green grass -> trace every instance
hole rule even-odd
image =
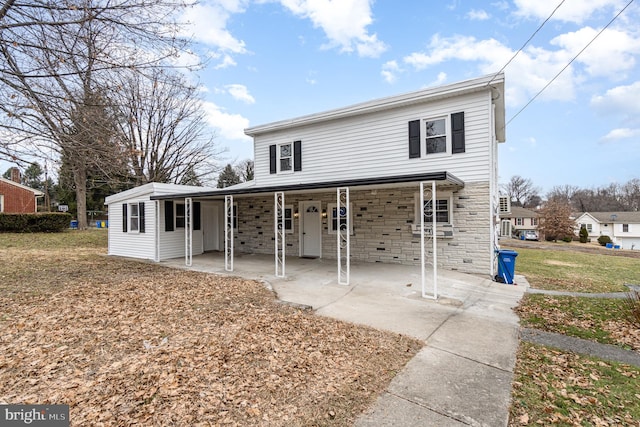
[[[586,253],[568,250],[531,249],[526,248],[515,248],[519,255],[516,259],[516,273],[525,276],[533,288],[552,290],[598,293],[611,292],[623,292],[629,290],[623,284],[628,283],[640,283],[640,261],[636,258],[632,258]]]
[[[534,344],[522,343],[519,349],[512,398],[510,426],[529,425],[585,426],[602,425],[636,425],[640,417],[640,397],[638,386],[639,368],[559,351]]]
[[[625,301],[620,299],[607,299],[561,296],[554,296],[535,294],[526,294],[517,310],[520,317],[522,326],[553,332],[590,340],[606,344],[616,344],[624,346],[612,335],[611,324],[619,322],[626,317],[625,306]],[[614,329],[620,330],[624,327],[632,327],[623,323],[619,327]]]
[[[85,248],[107,248],[107,229],[91,229],[85,231],[73,230],[69,230],[59,233],[0,233],[0,248],[7,249],[62,249]]]

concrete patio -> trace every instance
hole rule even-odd
[[[260,280],[270,286],[281,300],[311,306],[317,314],[411,336],[425,341],[425,346],[394,379],[372,408],[357,421],[357,426],[440,426],[477,425],[498,426],[507,424],[512,379],[519,337],[518,317],[512,311],[528,287],[523,277],[516,276],[516,286],[493,282],[489,278],[440,269],[438,276],[438,300],[421,298],[420,267],[390,264],[352,263],[349,286],[338,284],[336,261],[323,259],[286,258],[286,277],[275,277],[274,255],[235,255],[233,272],[225,272],[223,254],[209,253],[193,258],[193,265],[188,269]],[[167,266],[186,268],[182,258],[161,262]],[[429,279],[427,292],[433,294],[433,285]],[[431,280],[431,271],[426,275]]]

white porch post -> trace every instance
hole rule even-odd
[[[421,248],[421,271],[422,293],[422,298],[431,298],[438,299],[437,286],[437,258],[436,207],[436,181],[430,181],[431,188],[425,188],[425,184],[429,184],[429,182],[420,182],[420,202],[421,218],[420,222]],[[430,201],[432,217],[431,229],[429,233],[432,243],[432,250],[433,254],[432,258],[433,278],[433,296],[426,293],[426,262],[427,250],[424,244],[428,243],[425,238],[425,201]]]
[[[338,274],[338,283],[342,285],[349,285],[350,277],[350,232],[351,226],[350,222],[349,201],[349,187],[342,187],[337,189],[336,218],[336,225]],[[329,221],[333,220],[331,211],[329,214]],[[343,215],[345,219],[343,223]]]
[[[185,198],[185,265],[190,267],[192,264],[192,246],[193,232],[192,209],[193,205],[192,198]]]
[[[284,192],[274,192],[274,222],[275,244],[275,273],[276,277],[285,277],[285,216],[284,212],[285,208],[285,199]]]
[[[225,198],[225,264],[225,271],[233,271],[234,242],[233,222],[234,216],[234,210],[233,195],[226,195]]]
[[[161,229],[160,220],[160,211],[162,202],[156,199],[155,204],[155,252],[154,261],[159,263],[160,259],[160,233]]]

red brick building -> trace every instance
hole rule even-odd
[[[20,179],[20,173],[15,167],[12,171],[12,180],[10,180],[0,177],[0,213],[35,213],[37,210],[37,198],[44,195],[41,191],[33,189],[19,183]]]

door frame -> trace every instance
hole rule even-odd
[[[319,201],[300,201],[298,210],[299,212],[299,257],[310,256],[316,256],[314,255],[304,255],[304,237],[305,229],[304,218],[306,210],[309,205],[314,205],[318,206],[318,250],[318,258],[322,258],[322,202],[318,200]]]

